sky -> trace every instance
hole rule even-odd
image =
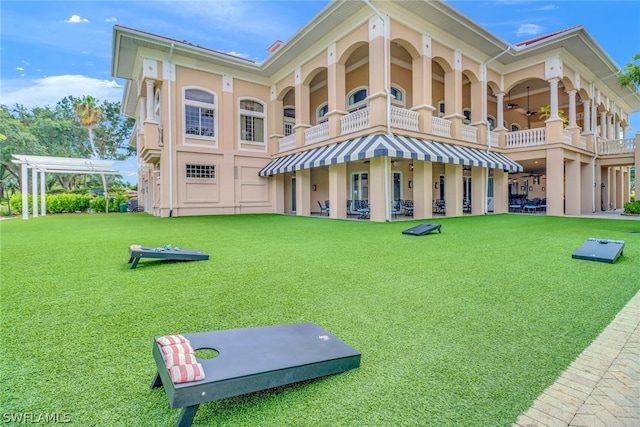
[[[53,106],[65,96],[91,95],[101,100],[121,101],[125,81],[111,77],[112,34],[114,25],[122,25],[259,61],[268,57],[267,48],[277,40],[286,41],[327,5],[329,1],[274,1],[216,0],[203,1],[157,0],[135,1],[56,1],[0,0],[0,103],[11,106],[17,103],[29,108],[36,106]],[[534,37],[581,24],[619,67],[624,67],[640,49],[640,0],[615,1],[469,0],[450,0],[450,4],[468,17],[508,43],[514,44]],[[137,163],[133,160],[114,165],[128,182],[136,183]],[[640,112],[631,115],[631,135],[640,130]]]

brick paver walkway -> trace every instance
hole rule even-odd
[[[631,426],[640,427],[640,292],[638,292],[597,338],[567,369],[556,382],[543,392],[528,411],[521,415],[513,427],[553,426],[600,427]]]

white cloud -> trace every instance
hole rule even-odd
[[[106,22],[117,22],[117,18],[113,17],[108,17],[110,18],[106,18],[105,21]]]
[[[11,106],[15,104],[21,104],[28,108],[39,106],[53,106],[65,97],[71,95],[75,97],[81,97],[85,95],[90,95],[100,100],[118,102],[122,100],[123,86],[114,80],[102,80],[80,75],[59,75],[30,80],[18,79],[3,80],[1,98],[4,105]]]
[[[24,71],[24,68],[22,67],[17,67],[16,70],[20,71]]]
[[[556,5],[546,5],[536,9],[534,10],[541,11],[554,11],[559,9],[560,8]]]
[[[249,55],[241,53],[239,53],[234,51],[225,52],[227,53],[227,54],[238,57],[248,59],[249,57]]]
[[[543,29],[544,28],[540,26],[535,24],[521,24],[517,31],[517,35],[520,36],[534,36],[541,33]]]
[[[72,15],[70,18],[65,20],[64,22],[73,24],[80,23],[89,23],[89,20],[78,15]]]

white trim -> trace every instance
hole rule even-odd
[[[251,97],[239,97],[237,105],[238,107],[237,123],[238,139],[238,148],[242,150],[244,145],[260,146],[264,149],[260,151],[267,151],[268,144],[267,127],[267,103],[259,98]],[[263,128],[262,131],[263,141],[256,141],[246,140],[242,138],[243,133],[242,124],[242,116],[244,116],[262,119]],[[260,104],[263,108],[263,112],[242,109],[240,106],[243,101],[251,101]],[[247,148],[243,148],[247,150]]]
[[[217,136],[219,131],[218,120],[218,94],[212,90],[198,86],[182,86],[182,91],[181,102],[182,124],[183,128],[182,135],[182,144],[186,146],[194,143],[188,143],[186,139],[193,140],[211,141],[214,145],[205,145],[208,147],[217,148],[218,144],[218,140]],[[186,107],[188,106],[209,109],[214,111],[213,124],[213,136],[187,134],[187,126]],[[198,90],[209,94],[213,96],[213,104],[190,100],[186,100],[186,90]]]

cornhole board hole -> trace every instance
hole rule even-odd
[[[152,258],[169,260],[180,261],[209,260],[209,255],[205,252],[197,250],[174,249],[142,247],[134,245],[129,246],[130,260],[127,262],[131,264],[131,269],[135,269],[138,263],[141,258]]]
[[[589,238],[572,254],[572,258],[610,263],[614,263],[619,257],[623,255],[624,241],[590,238]]]
[[[441,225],[439,224],[424,223],[419,225],[418,225],[403,231],[402,230],[402,234],[407,234],[411,235],[420,236],[424,235],[436,230],[441,234]]]
[[[294,324],[182,334],[191,344],[196,353],[197,360],[203,367],[205,378],[198,381],[174,384],[165,366],[160,345],[154,341],[153,354],[157,367],[157,373],[150,388],[164,387],[171,409],[183,408],[176,424],[177,427],[191,426],[199,404],[338,373],[359,367],[362,354],[314,323]],[[197,349],[212,349],[218,352],[218,356],[208,359],[199,359]]]

